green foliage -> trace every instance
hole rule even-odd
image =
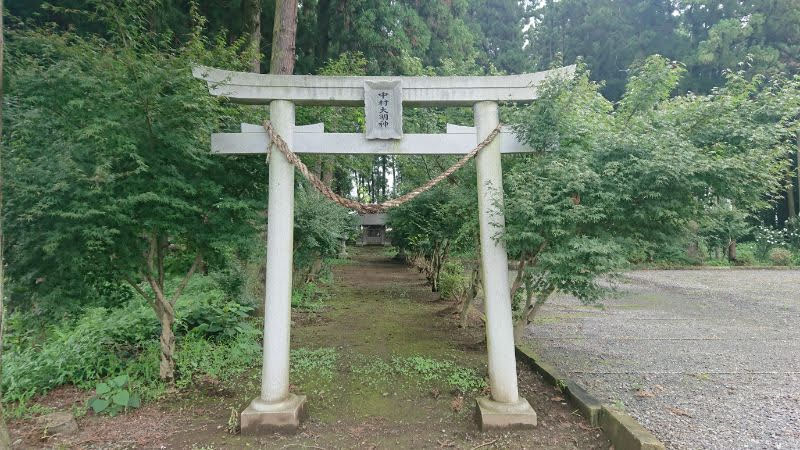
[[[242,333],[248,332],[250,327],[246,320],[254,308],[250,304],[244,305],[230,298],[214,278],[210,277],[194,277],[187,286],[181,306],[176,312],[176,333],[181,334],[192,333],[213,340],[223,340],[230,339]]]
[[[756,247],[756,256],[762,260],[766,260],[769,252],[772,248],[786,246],[785,236],[782,230],[776,230],[772,228],[763,226],[758,226],[755,230],[754,235]]]
[[[737,246],[736,265],[741,266],[752,266],[757,264],[758,261],[751,245],[742,244]]]
[[[594,79],[606,83],[602,91],[609,99],[618,100],[625,91],[627,67],[653,54],[660,54],[687,65],[688,74],[681,83],[680,90],[706,93],[724,83],[726,70],[744,70],[748,78],[758,74],[776,75],[781,72],[797,73],[800,50],[800,14],[794,0],[747,2],[727,0],[696,0],[685,2],[662,0],[549,0],[533,3],[533,24],[527,31],[531,44],[525,48],[540,70],[556,63],[570,64],[582,57],[592,70]]]
[[[452,261],[448,261],[443,267],[441,274],[440,287],[439,291],[442,298],[453,300],[458,300],[464,297],[467,293],[470,287],[470,279],[462,264]]]
[[[443,385],[450,389],[466,394],[477,392],[486,387],[486,381],[476,370],[460,366],[451,361],[437,359],[421,356],[400,357],[396,356],[387,361],[380,358],[371,358],[355,363],[351,368],[352,372],[363,380],[362,382],[370,386],[377,387],[404,381],[423,387],[429,387],[433,385]]]
[[[193,79],[188,69],[192,62],[230,63],[237,48],[207,50],[199,38],[179,50],[167,50],[145,36],[128,36],[123,43],[43,30],[15,31],[8,36],[8,115],[15,117],[7,126],[6,157],[7,183],[5,213],[8,226],[9,276],[20,298],[80,299],[96,293],[86,288],[101,281],[119,284],[128,278],[138,281],[147,268],[145,255],[149,238],[165,242],[165,250],[176,272],[185,273],[197,251],[213,265],[227,244],[255,234],[254,225],[265,188],[254,180],[264,179],[263,166],[251,160],[213,157],[208,150],[210,133],[221,126],[233,126],[244,113],[207,95],[205,86]]]
[[[554,64],[572,64],[582,56],[594,75],[594,80],[604,81],[603,92],[609,98],[616,101],[624,94],[627,76],[626,69],[634,62],[654,53],[662,54],[672,59],[679,59],[688,46],[687,39],[680,29],[680,17],[676,14],[675,2],[667,0],[549,0],[533,3],[532,20],[533,24],[527,31],[530,42],[526,49],[540,71]]]
[[[294,232],[295,240],[294,253],[295,269],[311,266],[314,260],[318,258],[334,258],[339,255],[343,242],[355,236],[357,216],[350,213],[345,209],[323,198],[310,186],[306,189],[297,190],[295,197],[295,209]]]
[[[113,417],[122,412],[126,412],[132,408],[138,408],[141,404],[141,397],[136,393],[130,393],[129,381],[127,375],[120,375],[107,381],[97,384],[95,391],[95,396],[88,400],[88,405],[97,414],[107,414]]]
[[[126,363],[143,349],[147,342],[155,339],[158,333],[152,310],[141,302],[133,302],[125,307],[112,311],[102,308],[90,308],[79,319],[52,326],[38,346],[35,342],[26,342],[18,347],[8,349],[4,355],[4,375],[2,382],[5,402],[23,401],[63,384],[73,384],[86,388],[99,380],[116,376],[125,372]],[[27,322],[22,326],[32,326],[32,322]]]
[[[321,348],[315,349],[299,348],[291,351],[290,356],[290,365],[292,374],[302,377],[307,377],[311,376],[320,377],[329,380],[333,378],[336,368],[338,356],[336,349],[332,348]]]
[[[242,373],[249,369],[260,365],[262,349],[259,340],[261,334],[259,329],[250,325],[241,327],[242,331],[232,337],[222,340],[215,341],[206,339],[199,333],[189,333],[182,339],[178,341],[178,346],[175,356],[177,374],[176,384],[180,389],[190,386],[198,376],[208,376],[215,380],[229,380],[233,377]]]
[[[734,208],[729,201],[726,205],[713,205],[706,207],[700,221],[700,230],[699,235],[710,248],[717,248],[726,247],[733,241],[739,240],[750,233],[751,227],[748,222],[749,216],[747,212]]]
[[[487,387],[486,381],[484,378],[477,375],[475,370],[467,368],[453,367],[446,379],[446,383],[453,388],[463,393],[467,394],[480,391]]]
[[[768,256],[768,260],[773,264],[779,266],[787,266],[793,264],[793,256],[791,252],[787,249],[783,248],[774,248],[769,251]]]
[[[468,252],[474,250],[475,240],[477,233],[477,217],[475,203],[476,196],[474,184],[459,183],[453,185],[439,186],[426,193],[419,196],[414,201],[390,210],[388,224],[392,229],[392,242],[401,252],[420,255],[427,263],[425,269],[427,277],[434,291],[439,291],[440,275],[452,251]],[[465,178],[474,175],[474,171],[469,170],[459,175]]]
[[[598,93],[599,88],[583,71],[573,80],[552,80],[542,89],[539,101],[516,113],[516,129],[522,139],[541,151],[515,159],[506,176],[506,232],[504,238],[513,257],[530,261],[524,281],[527,290],[545,294],[559,289],[590,303],[604,295],[606,289],[597,282],[600,275],[610,276],[625,267],[626,256],[638,255],[643,260],[652,260],[658,249],[680,240],[693,217],[703,217],[706,222],[700,233],[711,243],[729,242],[748,233],[747,216],[767,205],[764,197],[776,192],[782,164],[780,142],[786,134],[777,124],[775,92],[783,92],[780,83],[763,85],[731,73],[728,85],[705,97],[690,95],[669,99],[668,94],[678,85],[683,68],[655,55],[633,68],[630,85],[616,108]]]
[[[319,287],[316,283],[309,282],[294,288],[292,292],[291,304],[294,309],[313,311],[320,309],[324,304],[325,301],[329,298],[329,294],[323,289]]]
[[[443,382],[452,388],[466,394],[481,390],[486,386],[485,380],[477,374],[475,370],[458,366],[452,362],[420,356],[413,356],[404,358],[398,357],[392,358],[391,365],[394,372],[398,374],[420,382]]]
[[[139,296],[116,308],[95,307],[86,309],[80,317],[49,325],[39,333],[30,333],[40,324],[40,316],[16,312],[7,323],[11,340],[6,341],[7,348],[4,354],[2,386],[5,402],[22,402],[64,384],[71,384],[83,388],[89,388],[99,381],[125,374],[145,399],[155,397],[163,388],[158,381],[159,374],[158,361],[160,328],[151,307]],[[251,325],[246,314],[250,307],[243,306],[223,295],[215,276],[203,277],[197,276],[190,282],[183,301],[176,308],[178,344],[176,359],[180,386],[187,386],[194,375],[203,374],[224,379],[258,363],[261,349],[258,340],[260,327]]]

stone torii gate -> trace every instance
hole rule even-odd
[[[529,102],[535,100],[540,84],[551,76],[572,77],[575,66],[530,74],[477,77],[369,77],[276,75],[235,72],[199,66],[193,69],[194,76],[207,82],[210,93],[244,104],[269,104],[272,127],[295,153],[366,154],[466,154],[486,138],[499,124],[498,101]],[[518,391],[507,256],[504,244],[494,238],[504,230],[502,207],[502,178],[500,154],[533,151],[519,142],[509,130],[502,130],[499,135],[476,155],[482,280],[484,289],[489,380],[491,397],[476,399],[482,429],[515,426],[536,426],[536,413]],[[296,429],[300,422],[306,396],[289,393],[290,325],[293,255],[294,168],[280,151],[270,151],[269,156],[269,181],[265,319],[261,394],[241,414],[241,429],[243,434]],[[402,134],[402,106],[414,106],[472,106],[474,113],[475,128],[449,125],[446,134]],[[365,106],[367,133],[324,133],[323,124],[295,126],[295,104]],[[262,126],[243,124],[241,132],[212,134],[212,151],[221,154],[265,154],[273,144]]]

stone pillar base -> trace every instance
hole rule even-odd
[[[476,399],[477,407],[477,417],[481,430],[485,431],[497,429],[521,428],[523,429],[532,428],[537,425],[537,415],[526,399],[522,398],[516,403],[503,403],[494,401],[487,397],[481,397]]]
[[[306,396],[290,394],[286,399],[277,403],[267,403],[259,398],[254,399],[251,403],[241,414],[241,435],[257,435],[270,434],[275,432],[292,433],[296,431],[302,418]]]

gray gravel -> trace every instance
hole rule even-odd
[[[622,406],[670,448],[690,449],[703,448],[716,449],[763,448],[800,449],[800,270],[678,270],[672,271],[638,271],[627,274],[630,283],[620,286],[620,296],[605,301],[602,308],[585,306],[570,296],[554,296],[527,331],[526,338],[538,353],[603,401]]]

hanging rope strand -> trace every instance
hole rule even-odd
[[[368,204],[355,201],[339,195],[332,191],[322,180],[309,170],[296,154],[289,149],[287,144],[278,133],[276,133],[269,121],[264,121],[263,126],[270,139],[275,146],[287,159],[323,196],[344,207],[362,213],[377,213],[384,212],[391,208],[399,206],[413,199],[419,195],[429,190],[461,168],[494,140],[500,134],[501,126],[499,125],[481,142],[477,146],[446,170],[423,185],[399,197],[391,199],[379,204]]]

